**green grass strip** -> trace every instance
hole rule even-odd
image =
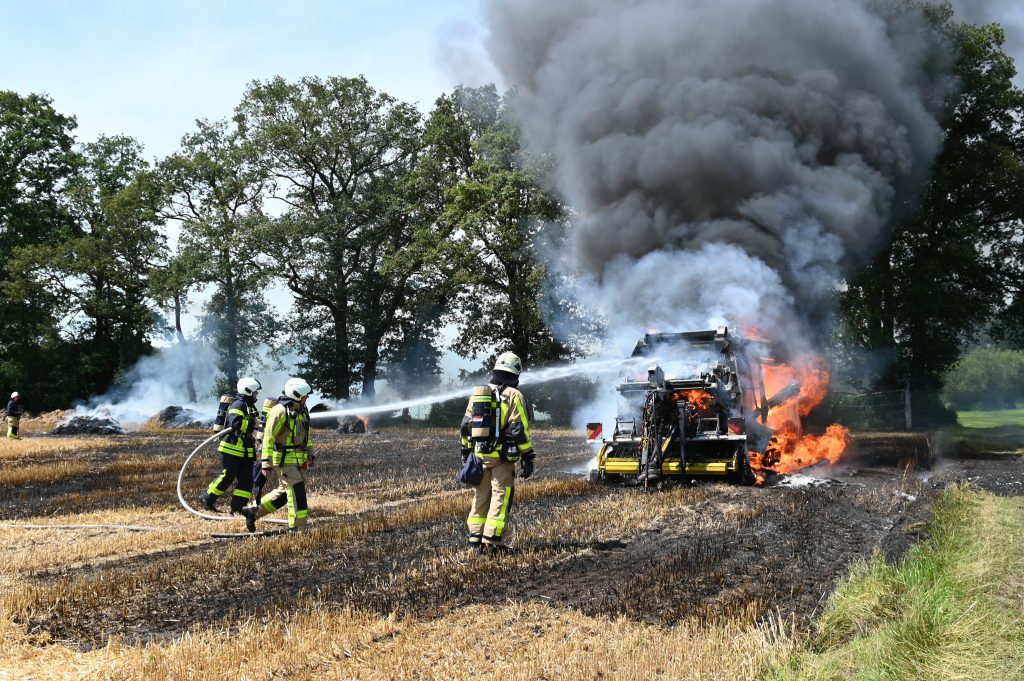
[[[913,547],[898,565],[890,565],[878,554],[868,563],[859,565],[830,598],[814,634],[786,664],[763,671],[762,678],[779,681],[800,679],[927,680],[945,679],[996,680],[1024,679],[1024,497],[997,497],[968,488],[956,487],[947,490],[935,505],[927,539]]]
[[[993,428],[1003,426],[1013,426],[1024,427],[1024,408],[1009,410],[979,411],[960,411],[957,415],[959,426],[967,428]]]

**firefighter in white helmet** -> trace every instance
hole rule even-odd
[[[259,419],[259,412],[255,405],[261,385],[254,377],[243,377],[236,383],[237,393],[231,402],[226,413],[224,424],[231,431],[221,436],[218,451],[222,457],[222,470],[220,475],[212,481],[200,499],[206,509],[216,511],[216,503],[234,482],[230,508],[232,513],[237,513],[252,500],[253,480],[253,465],[256,454],[256,443],[254,435]]]
[[[476,490],[467,522],[470,546],[482,552],[501,553],[509,550],[508,544],[503,543],[514,496],[515,462],[520,461],[522,478],[530,478],[534,469],[534,453],[529,432],[532,411],[525,397],[517,388],[522,367],[521,359],[514,352],[505,352],[498,356],[488,385],[474,389],[461,424],[462,459],[464,464],[469,455],[481,458],[484,471],[483,477]],[[493,413],[493,427],[488,428],[485,422]]]
[[[7,405],[6,414],[8,426],[7,437],[11,439],[20,439],[19,434],[20,418],[22,412],[20,402],[20,394],[16,391],[11,393],[10,399]]]
[[[256,519],[278,510],[287,504],[290,531],[297,531],[306,527],[308,512],[305,483],[305,472],[314,459],[311,449],[309,422],[309,413],[305,403],[313,388],[302,378],[290,378],[285,384],[282,394],[267,414],[262,450],[262,467],[267,473],[271,469],[278,474],[279,486],[262,499],[261,505],[245,507],[242,512],[245,517],[247,530],[256,532]]]

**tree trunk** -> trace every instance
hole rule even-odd
[[[233,276],[229,269],[226,277],[224,290],[225,298],[225,325],[224,334],[226,357],[224,369],[229,387],[234,387],[238,380],[239,362],[238,339],[238,312],[235,293],[235,284]]]
[[[174,296],[175,326],[176,335],[180,345],[183,347],[186,360],[185,375],[186,387],[189,401],[193,404],[197,402],[197,397],[192,372],[190,356],[187,346],[188,344],[184,336],[181,325],[181,298],[180,293],[175,292]]]
[[[880,291],[878,304],[880,325],[879,334],[886,347],[892,347],[896,344],[895,329],[895,305],[892,276],[891,246],[884,251],[880,260],[881,270],[878,275],[883,283]]]
[[[377,373],[380,354],[379,349],[379,333],[375,332],[372,337],[368,334],[366,341],[365,355],[363,364],[362,375],[362,396],[366,398],[373,398],[375,395],[375,381]]]
[[[349,380],[350,355],[348,339],[347,318],[347,303],[343,302],[332,311],[332,315],[334,327],[335,347],[334,380],[337,399],[348,399],[350,395]]]

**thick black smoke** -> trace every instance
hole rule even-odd
[[[585,274],[613,327],[676,329],[726,323],[755,325],[776,335],[790,332],[789,321],[814,319],[847,268],[860,264],[885,240],[895,206],[913,195],[940,145],[940,128],[932,112],[948,84],[935,75],[937,60],[947,52],[915,11],[890,9],[902,3],[849,0],[483,0],[490,55],[510,85],[518,88],[521,120],[531,144],[556,156],[559,188],[577,214],[571,260]]]

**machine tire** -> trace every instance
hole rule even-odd
[[[753,472],[750,463],[749,454],[744,450],[738,453],[739,466],[739,470],[733,473],[730,473],[727,479],[729,483],[744,486],[750,486],[754,485],[756,481],[756,477]]]
[[[745,450],[742,454],[741,463],[741,467],[739,484],[743,486],[753,486],[756,482],[756,477],[752,470],[748,453]]]

